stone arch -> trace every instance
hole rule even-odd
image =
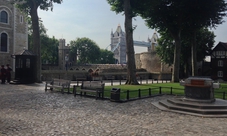
[[[12,20],[9,19],[11,18],[13,13],[10,9],[11,8],[9,8],[6,6],[0,6],[0,15],[2,12],[6,12],[7,14],[7,23],[4,23],[5,24],[10,24]],[[0,22],[1,23],[2,23],[4,22]]]

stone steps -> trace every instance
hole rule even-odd
[[[195,108],[204,109],[227,109],[227,105],[223,102],[220,101],[226,101],[224,100],[219,100],[215,103],[211,103],[197,102],[191,102],[186,100],[185,102],[184,99],[167,99],[168,102],[174,104],[174,105],[183,106]]]
[[[205,103],[197,102],[185,101],[181,98],[175,98],[173,99],[168,99],[157,102],[152,104],[162,110],[170,111],[180,113],[192,115],[206,117],[227,117],[227,101],[219,99],[216,99],[216,101],[211,103]]]

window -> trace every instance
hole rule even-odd
[[[30,59],[27,58],[26,61],[26,68],[30,68]]]
[[[8,23],[8,15],[6,11],[1,11],[0,18],[0,22],[4,23]]]
[[[16,68],[23,68],[23,60],[21,58],[18,58],[17,62],[16,60]]]
[[[23,16],[21,14],[20,19],[20,23],[23,23]]]
[[[221,67],[223,67],[223,61],[221,60],[218,61],[218,66]]]
[[[216,51],[216,55],[220,56],[225,55],[225,51]]]
[[[7,38],[8,40],[7,35],[6,33],[2,33],[1,36],[0,49],[1,52],[7,52]]]
[[[218,71],[217,76],[219,77],[223,77],[223,71]]]

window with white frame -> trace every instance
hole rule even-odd
[[[3,23],[8,23],[8,15],[6,11],[1,11],[0,16],[0,22]]]
[[[223,61],[221,60],[218,61],[218,66],[221,67],[223,67]]]
[[[218,71],[217,76],[219,77],[223,77],[223,71]]]
[[[225,51],[216,51],[216,55],[220,56],[225,55]]]
[[[1,35],[0,48],[0,52],[7,52],[7,43],[8,45],[7,41],[8,37],[6,33],[2,33]]]

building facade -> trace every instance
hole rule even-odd
[[[28,36],[27,22],[24,14],[18,9],[8,1],[4,0],[0,0],[0,41],[0,64],[3,65],[9,64],[13,67],[15,66],[14,61],[11,57],[12,54],[22,51],[25,47],[26,50],[28,47]]]
[[[220,41],[212,51],[211,54],[211,78],[214,80],[222,80],[226,81],[227,79],[227,43],[221,42]]]

